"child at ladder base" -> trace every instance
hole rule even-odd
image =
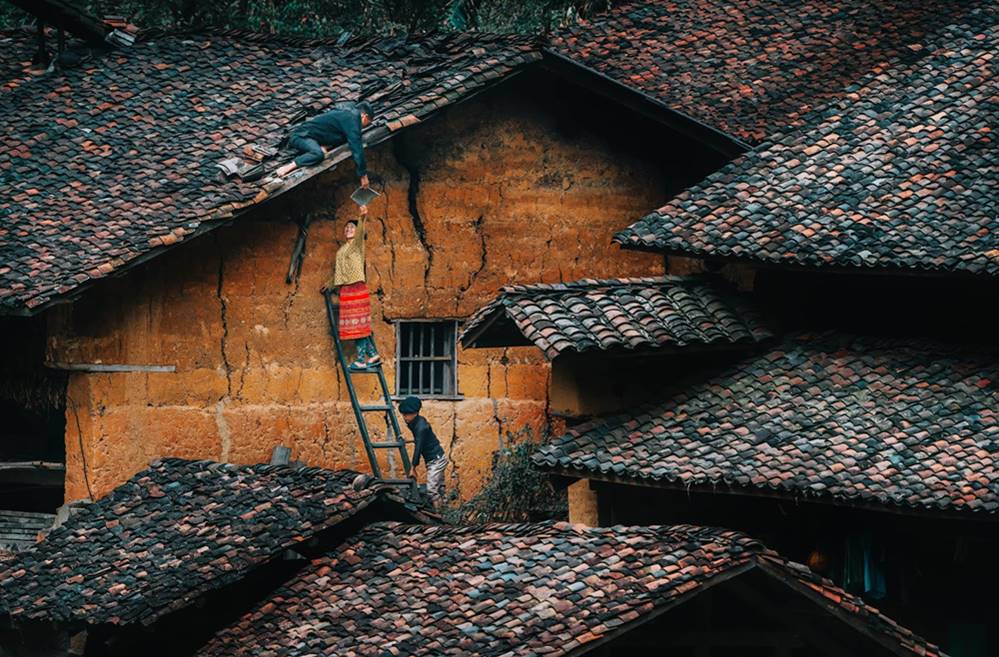
[[[422,407],[422,402],[416,396],[409,396],[399,403],[399,410],[413,435],[415,443],[412,460],[414,471],[422,458],[426,464],[427,476],[427,488],[433,505],[438,508],[445,502],[444,472],[448,462],[447,458],[430,424],[419,412]]]
[[[350,221],[344,226],[346,242],[336,252],[334,276],[321,290],[325,294],[332,290],[337,291],[339,308],[337,329],[341,340],[354,340],[357,356],[350,369],[361,370],[378,366],[381,361],[372,338],[370,297],[365,280],[364,223],[368,211],[367,206],[360,206],[360,219]]]

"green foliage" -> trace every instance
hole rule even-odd
[[[544,32],[587,15],[606,9],[611,0],[84,0],[83,4],[96,15],[122,15],[140,27],[241,29],[313,37],[336,37],[346,32],[356,35],[389,35],[433,31],[480,31],[526,33]],[[0,1],[0,28],[25,24],[27,16]]]
[[[445,520],[456,523],[521,522],[536,522],[548,520],[565,520],[569,516],[566,490],[556,490],[551,484],[547,476],[534,468],[530,458],[537,448],[537,444],[529,438],[529,432],[525,430],[516,436],[507,434],[508,442],[513,444],[494,453],[491,477],[477,495],[463,504],[444,510]]]

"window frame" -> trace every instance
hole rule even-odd
[[[402,319],[394,320],[395,330],[395,391],[394,400],[400,400],[408,396],[414,396],[423,400],[434,400],[457,401],[465,399],[458,389],[458,343],[457,339],[459,320],[451,318],[419,318],[415,319]],[[415,324],[449,324],[451,332],[451,354],[447,356],[434,356],[418,357],[402,355],[402,326]],[[411,392],[401,393],[402,381],[403,362],[451,362],[451,369],[450,384],[452,392],[437,394],[420,394]]]

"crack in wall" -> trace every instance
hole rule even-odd
[[[290,318],[290,312],[301,286],[301,276],[295,276],[294,279],[293,287],[290,292],[286,295],[284,302],[282,304],[282,311],[284,328],[288,330]]]
[[[457,462],[453,457],[455,446],[459,441],[459,437],[457,431],[457,409],[452,409],[452,437],[447,456],[451,471],[450,478],[451,486],[451,490],[460,492],[460,474]]]
[[[503,444],[502,429],[502,423],[499,416],[498,407],[498,399],[492,388],[492,364],[487,362],[486,370],[487,388],[486,395],[491,401],[493,413],[493,419],[497,427],[497,439],[499,447],[502,448]]]
[[[238,387],[234,396],[238,399],[241,399],[247,373],[251,357],[249,343],[244,341],[245,356],[243,366],[240,371],[240,378]]]
[[[387,228],[388,220],[388,210],[390,206],[389,189],[389,185],[383,185],[383,194],[385,198],[384,206],[385,210],[383,216],[378,217],[382,235],[382,243],[384,247],[388,248],[390,259],[390,269],[391,279],[394,280],[396,275],[396,252],[394,246],[390,244],[389,236]]]
[[[223,294],[224,276],[224,254],[220,239],[216,230],[214,234],[219,256],[218,277],[216,291],[216,296],[220,305],[220,317],[222,328],[222,334],[220,338],[220,349],[227,382],[227,391],[223,398],[232,397],[232,367],[229,361],[227,351],[229,331],[228,322],[228,302]]]
[[[320,450],[323,458],[323,463],[327,468],[332,466],[328,452],[328,446],[331,439],[331,435],[328,420],[324,415],[322,422],[323,440],[320,446]]]
[[[88,494],[90,500],[95,500],[88,473],[89,469],[83,439],[82,425],[80,421],[78,409],[77,405],[70,395],[65,396],[69,407],[73,413],[77,430],[77,436],[81,460],[81,467],[84,481]]]
[[[420,182],[420,174],[417,164],[409,159],[404,152],[405,148],[402,138],[397,138],[391,141],[393,148],[393,155],[400,166],[407,172],[408,178],[407,196],[408,202],[408,209],[415,233],[424,251],[427,255],[427,262],[424,272],[424,289],[429,299],[429,288],[428,283],[430,272],[432,268],[434,255],[433,246],[428,242],[425,225],[419,212],[418,203],[418,198]]]
[[[468,291],[474,284],[479,276],[486,267],[487,263],[487,249],[485,237],[482,230],[482,226],[484,221],[484,215],[480,214],[473,224],[473,228],[479,239],[479,266],[471,275],[467,284],[460,289],[455,300],[455,312],[457,313],[461,302]]]

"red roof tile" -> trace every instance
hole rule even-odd
[[[202,34],[148,35],[134,47],[116,50],[72,69],[36,78],[0,95],[0,279],[0,314],[36,309],[92,280],[122,269],[157,247],[182,241],[253,203],[262,188],[256,184],[219,180],[216,164],[243,151],[246,144],[276,146],[301,112],[317,112],[343,100],[369,99],[376,107],[375,126],[368,129],[368,139],[387,137],[391,133],[383,124],[411,116],[421,117],[540,56],[531,40],[485,35],[453,35],[409,40],[399,39],[337,45],[262,35]]]
[[[466,348],[485,338],[489,346],[500,346],[487,333],[509,328],[544,351],[549,360],[563,353],[614,349],[637,350],[719,343],[756,342],[772,336],[751,303],[722,281],[706,277],[671,277],[576,281],[567,283],[505,286],[498,297],[469,318],[460,338]]]
[[[487,656],[568,655],[582,645],[627,630],[626,623],[646,620],[665,606],[681,602],[726,579],[756,569],[787,584],[799,594],[831,605],[853,626],[883,642],[901,655],[938,651],[867,604],[797,564],[788,562],[741,533],[693,526],[587,528],[565,524],[490,525],[483,527],[430,527],[386,523],[369,527],[326,557],[317,560],[234,625],[222,631],[198,653],[200,657],[343,655],[470,655]]]
[[[790,3],[779,0],[652,0],[623,4],[588,22],[559,33],[552,47],[555,52],[608,77],[698,121],[751,144],[800,121],[809,110],[843,94],[843,88],[880,64],[891,60],[945,25],[961,22],[971,7],[991,4],[983,0],[971,2],[888,0],[806,0]]]
[[[802,128],[781,133],[671,200],[667,205],[619,233],[614,239],[628,247],[817,267],[884,268],[955,271],[999,276],[999,168],[994,130],[999,121],[995,76],[996,43],[999,39],[999,8],[967,12],[962,23],[942,31],[933,42],[916,47],[901,61],[881,67],[847,90],[843,98],[804,118]]]
[[[796,335],[770,352],[757,355],[655,407],[644,408],[584,424],[539,449],[534,458],[538,467],[576,476],[610,477],[677,487],[728,485],[744,493],[765,492],[789,497],[871,505],[888,510],[901,508],[994,515],[999,508],[999,354],[960,350],[929,342],[826,335]]]
[[[369,481],[355,489],[356,472],[282,466],[242,466],[168,458],[156,462],[98,501],[85,507],[47,535],[44,541],[5,563],[0,579],[0,609],[16,620],[83,621],[93,624],[147,622],[190,603],[203,593],[233,583],[283,551],[355,515],[376,502],[387,502],[401,518],[429,519],[385,484]]]

